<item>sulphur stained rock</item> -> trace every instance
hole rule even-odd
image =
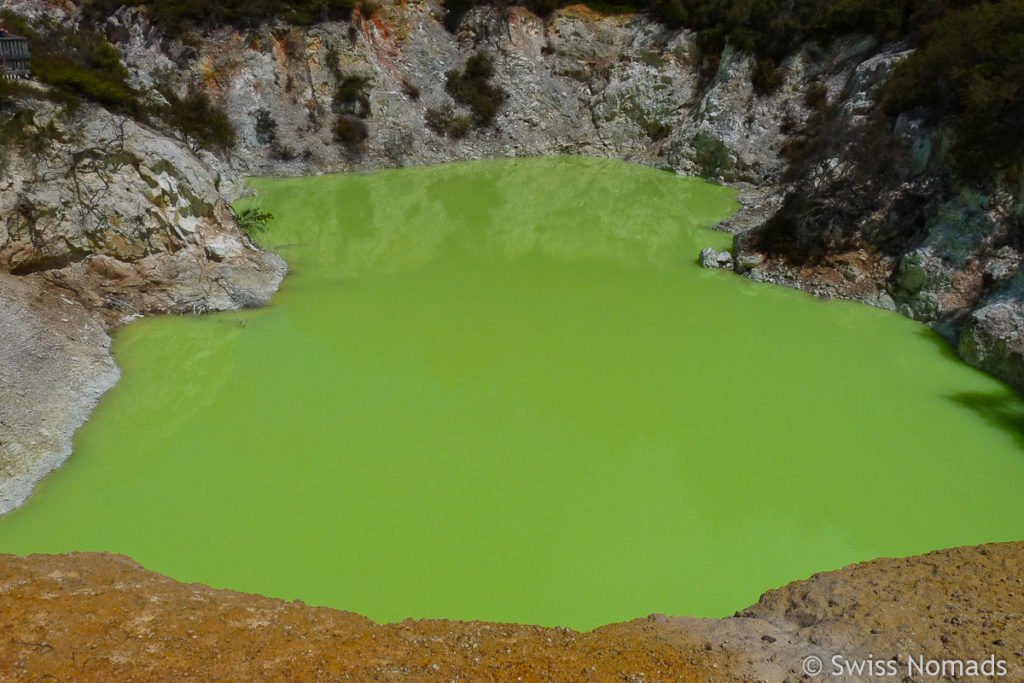
[[[237,680],[507,680],[673,680],[726,682],[832,680],[853,683],[879,681],[864,662],[894,662],[894,680],[924,680],[905,675],[909,656],[938,661],[989,658],[1004,665],[1008,675],[996,680],[1020,680],[1020,644],[1024,635],[1024,597],[1015,570],[1024,559],[1024,544],[1006,543],[939,551],[912,558],[872,560],[767,591],[755,605],[722,620],[654,615],[581,633],[563,628],[445,620],[410,620],[381,625],[353,613],[177,582],[144,569],[126,557],[95,553],[28,556],[0,555],[0,610],[5,616],[5,672],[17,679],[80,680],[85,666],[90,680],[151,679],[155,670],[165,677]],[[854,665],[861,674],[805,676],[807,661],[821,663],[830,674],[835,662]]]

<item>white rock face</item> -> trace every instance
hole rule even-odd
[[[385,2],[372,22],[356,18],[350,23],[327,23],[307,28],[266,26],[246,34],[223,28],[202,39],[197,48],[162,39],[137,9],[120,10],[107,25],[138,85],[149,86],[158,75],[182,95],[189,86],[205,89],[225,109],[236,128],[240,143],[230,162],[242,173],[298,175],[473,159],[565,153],[620,157],[687,173],[760,182],[777,180],[785,166],[780,156],[785,122],[802,121],[809,115],[802,92],[822,68],[798,55],[782,64],[782,86],[772,96],[756,96],[750,84],[751,58],[727,49],[716,77],[703,86],[695,62],[694,34],[685,30],[671,31],[641,15],[603,17],[582,6],[568,7],[544,21],[523,8],[476,8],[468,13],[455,36],[442,27],[440,12],[428,2]],[[425,127],[426,110],[452,104],[459,115],[468,113],[445,92],[446,71],[463,68],[468,56],[482,50],[494,57],[494,82],[510,94],[491,127],[474,130],[458,141],[440,136]],[[356,75],[370,79],[368,137],[362,150],[351,153],[332,139],[337,116],[332,99],[340,77]],[[839,43],[826,60],[830,91],[840,91],[859,63],[859,52]],[[276,125],[276,143],[261,142],[256,131],[256,112],[265,108]]]
[[[92,307],[120,311],[107,316],[112,323],[146,312],[229,309],[266,303],[283,277],[287,267],[279,257],[252,248],[238,230],[221,190],[236,194],[243,181],[210,155],[201,158],[180,142],[136,122],[85,102],[71,115],[45,99],[25,95],[14,104],[26,118],[25,133],[43,141],[43,150],[16,144],[5,152],[0,184],[0,271],[24,274],[42,271]]]
[[[205,247],[205,252],[208,257],[215,261],[223,261],[241,256],[244,250],[244,246],[241,241],[232,235],[220,234],[207,241]]]
[[[1002,379],[1019,390],[1024,390],[1024,303],[1017,297],[999,300],[971,312],[960,337],[958,351],[965,361]]]

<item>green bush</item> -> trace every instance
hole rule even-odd
[[[336,124],[334,134],[335,140],[340,143],[351,153],[356,154],[361,152],[365,141],[368,137],[368,129],[365,122],[360,118],[347,114],[343,114],[339,118]]]
[[[139,0],[89,0],[83,7],[83,16],[89,23],[96,24],[103,21],[121,6],[143,6],[153,21],[170,37],[179,37],[191,30],[207,30],[226,25],[241,29],[251,29],[275,20],[282,20],[294,25],[308,25],[327,20],[349,20],[356,0],[258,0],[251,2],[240,0]]]
[[[273,219],[273,214],[269,212],[263,212],[257,207],[244,209],[240,212],[236,212],[233,208],[232,212],[240,229],[250,237],[266,230],[270,221]]]
[[[14,97],[28,92],[28,88],[17,80],[0,78],[0,115],[10,108],[14,108]]]
[[[439,108],[428,108],[425,114],[425,122],[428,128],[439,135],[458,139],[466,136],[472,127],[472,122],[468,117],[456,115],[448,103]]]
[[[272,116],[270,111],[265,108],[260,108],[254,112],[256,137],[258,142],[265,145],[273,145],[277,139],[277,129],[278,125]]]
[[[139,97],[139,93],[125,84],[123,80],[112,78],[77,62],[72,57],[52,54],[33,54],[32,67],[34,75],[40,80],[65,92],[102,104],[113,111],[130,114],[138,118],[145,118],[145,108]]]
[[[493,65],[491,57],[487,53],[479,52],[469,57],[463,71],[450,70],[446,76],[446,90],[458,103],[468,106],[471,112],[473,123],[479,127],[490,125],[496,116],[499,108],[508,97],[507,91],[489,82],[493,74]]]
[[[815,80],[808,85],[804,93],[804,102],[806,106],[815,111],[819,112],[824,110],[828,105],[828,90],[826,86],[819,81]]]
[[[370,0],[360,0],[358,3],[356,8],[363,19],[368,20],[374,18],[380,9],[380,5]]]
[[[413,101],[419,100],[421,92],[418,86],[410,80],[403,78],[401,82],[403,90]]]
[[[825,43],[838,36],[850,33],[868,33],[887,40],[905,36],[953,6],[976,4],[982,0],[588,0],[586,4],[599,12],[616,13],[626,10],[644,12],[673,29],[685,27],[698,32],[697,41],[709,69],[713,69],[723,48],[727,42],[737,49],[761,59],[771,58],[778,64],[804,41],[817,40]],[[505,4],[496,0],[445,0],[447,27],[454,32],[466,12],[476,5]],[[541,16],[546,16],[555,10],[573,4],[579,0],[512,0],[510,4],[522,4]]]
[[[957,136],[953,152],[962,175],[977,178],[1020,162],[1024,154],[1024,34],[1024,0],[1002,0],[984,3],[951,12],[932,23],[922,35],[921,47],[898,67],[882,93],[883,108],[893,116],[916,108],[936,121],[948,121]]]
[[[58,26],[51,26],[44,32],[36,31],[21,15],[5,10],[0,12],[8,31],[28,38],[32,55],[32,68],[35,78],[53,87],[52,99],[73,107],[79,98],[95,101],[116,112],[128,114],[138,118],[145,118],[146,112],[140,93],[127,85],[128,71],[121,62],[117,50],[98,33],[86,27],[73,30]]]
[[[695,152],[695,161],[702,176],[708,178],[716,178],[723,172],[731,169],[734,165],[726,146],[721,140],[699,132],[694,138],[693,145]]]
[[[334,106],[339,113],[352,115],[362,118],[367,118],[370,114],[370,106],[369,93],[372,86],[368,77],[357,75],[344,75],[337,87],[333,100]]]
[[[224,151],[231,149],[235,143],[235,131],[230,121],[224,112],[213,104],[206,93],[194,91],[189,93],[184,99],[179,98],[172,92],[164,90],[163,94],[170,104],[163,112],[163,117],[195,151],[202,149],[210,149]]]
[[[645,132],[650,139],[656,142],[665,139],[671,132],[671,126],[665,122],[659,121],[648,121],[643,125]]]

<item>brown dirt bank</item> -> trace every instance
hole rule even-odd
[[[654,616],[581,633],[566,629],[506,624],[428,620],[381,625],[352,613],[177,582],[146,570],[123,556],[89,553],[0,557],[0,678],[22,680],[336,680],[340,679],[797,681],[808,678],[800,671],[803,656],[822,656],[827,670],[818,680],[879,680],[827,674],[833,654],[852,659],[922,656],[926,659],[981,659],[990,656],[1006,661],[1007,675],[993,680],[1024,680],[1024,543],[1006,543],[946,550],[906,559],[881,559],[821,574],[766,593],[756,605],[726,620]],[[895,680],[940,680],[926,676],[907,676],[904,664]]]

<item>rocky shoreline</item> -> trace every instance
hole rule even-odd
[[[0,363],[0,515],[18,507],[28,498],[37,482],[62,464],[71,455],[73,434],[85,422],[102,395],[118,381],[120,372],[109,352],[110,340],[102,317],[82,304],[47,287],[7,274],[0,274],[0,339],[4,339],[4,351]]]
[[[136,679],[337,680],[350,678],[384,680],[681,680],[790,683],[817,678],[804,673],[821,664],[821,680],[878,681],[876,663],[894,667],[897,680],[1018,680],[1024,673],[1024,582],[1018,570],[1024,560],[1024,543],[1003,543],[938,551],[913,558],[876,560],[821,574],[765,593],[758,603],[724,620],[655,615],[586,632],[512,624],[426,620],[381,625],[353,613],[178,582],[146,570],[123,556],[92,553],[0,557],[0,608],[7,617],[0,626],[0,677],[13,680],[49,678],[83,680]],[[1005,675],[965,675],[970,661],[1005,667]],[[833,676],[836,666],[861,667],[860,672]],[[944,667],[948,676],[928,675],[929,667]],[[908,658],[925,668],[923,674],[908,664]]]
[[[196,313],[266,305],[288,270],[283,258],[257,249],[238,226],[226,202],[245,190],[245,185],[214,158],[193,153],[186,144],[95,105],[81,104],[74,113],[64,113],[46,98],[47,89],[35,85],[16,104],[26,137],[45,135],[45,143],[3,149],[0,195],[0,337],[6,341],[0,358],[0,516],[23,503],[36,483],[70,457],[72,435],[86,420],[102,394],[113,386],[120,374],[110,353],[109,331],[146,314]],[[32,150],[44,144],[45,160]]]

